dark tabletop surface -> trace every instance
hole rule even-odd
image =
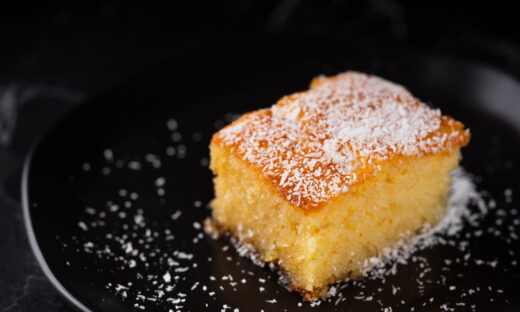
[[[68,311],[73,310],[44,277],[29,247],[24,228],[19,196],[20,172],[27,150],[34,141],[50,124],[84,99],[140,71],[185,52],[227,40],[237,41],[254,36],[288,36],[327,37],[355,42],[375,41],[457,56],[496,67],[520,78],[520,39],[517,34],[519,24],[514,10],[497,2],[480,6],[461,4],[435,7],[387,0],[359,1],[332,1],[316,2],[296,0],[268,1],[246,0],[228,0],[222,2],[198,1],[183,3],[181,7],[146,4],[132,5],[119,1],[91,1],[87,4],[61,4],[56,2],[34,5],[18,2],[3,2],[0,8],[0,231],[0,311]]]

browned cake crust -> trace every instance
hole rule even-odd
[[[419,156],[448,151],[468,144],[470,136],[469,131],[464,129],[463,124],[428,107],[403,87],[377,77],[354,72],[348,72],[331,78],[318,78],[313,80],[310,90],[283,97],[273,107],[248,113],[213,136],[211,144],[228,146],[236,156],[245,160],[292,204],[306,210],[316,209],[375,174],[382,161],[401,156]]]

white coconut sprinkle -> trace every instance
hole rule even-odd
[[[163,280],[167,283],[169,283],[171,280],[171,276],[169,272],[166,272],[163,276]]]
[[[240,157],[258,167],[267,179],[285,190],[285,199],[298,206],[316,206],[349,190],[349,186],[364,177],[356,175],[359,170],[365,168],[369,175],[379,168],[377,163],[395,154],[408,156],[439,152],[448,146],[461,135],[459,131],[440,133],[442,119],[440,111],[431,109],[414,97],[403,87],[380,78],[359,73],[348,72],[329,79],[322,79],[320,84],[309,91],[295,94],[284,98],[269,109],[257,111],[249,114],[219,132],[216,137],[235,150]]]
[[[236,239],[231,240],[238,249],[238,254],[224,241],[215,242],[203,238],[199,226],[208,211],[192,207],[207,207],[208,198],[192,199],[181,206],[173,199],[162,203],[169,214],[166,227],[155,223],[154,215],[149,215],[149,204],[143,205],[149,194],[136,192],[129,184],[114,185],[116,190],[106,196],[104,203],[86,201],[80,220],[76,220],[76,236],[57,238],[65,249],[97,258],[104,263],[110,263],[115,272],[105,272],[110,278],[105,288],[138,310],[184,311],[197,307],[201,310],[220,310],[226,302],[226,311],[248,309],[241,301],[221,301],[228,296],[239,298],[245,294],[256,293],[258,305],[256,311],[291,310],[295,307],[342,310],[347,309],[357,297],[362,309],[377,311],[415,311],[424,309],[456,311],[462,307],[471,311],[477,311],[487,305],[473,304],[477,296],[485,297],[499,305],[510,295],[504,285],[473,281],[464,285],[459,278],[459,267],[463,265],[484,270],[492,270],[505,275],[514,272],[518,265],[517,250],[511,247],[518,243],[520,220],[517,207],[504,205],[519,193],[516,185],[503,186],[491,199],[490,194],[482,192],[488,205],[467,205],[479,197],[469,176],[458,171],[454,177],[454,183],[446,218],[439,227],[429,229],[416,240],[395,247],[400,251],[386,250],[381,257],[367,260],[367,270],[374,266],[363,279],[346,281],[332,286],[329,290],[330,298],[324,301],[298,302],[288,306],[284,298],[291,295],[277,284],[277,276],[266,270],[276,268],[271,264],[265,269],[251,269],[248,262],[238,259],[238,255],[251,256],[256,264],[265,266],[250,244],[238,244]],[[110,174],[128,174],[128,159],[140,161],[143,170],[156,170],[153,154],[129,155],[118,147],[113,162],[103,157],[105,164],[93,163],[91,172],[81,172],[82,175],[98,174],[105,166],[111,169]],[[482,240],[494,240],[509,248],[504,257],[479,255],[472,246]],[[449,248],[448,258],[433,261],[420,250],[437,244],[440,249]],[[432,283],[438,285],[450,294],[449,299],[430,293]],[[400,282],[401,274],[408,274],[410,268],[415,270],[405,289]],[[82,264],[72,259],[63,258],[65,268],[76,269]],[[165,156],[168,143],[161,148],[164,162],[181,161]],[[308,162],[311,169],[321,168],[318,160]],[[168,185],[175,186],[175,176],[168,175]],[[133,279],[121,278],[118,272],[134,275]],[[207,248],[215,253],[210,256],[199,251]],[[164,171],[155,171],[154,178],[164,176]],[[488,211],[489,215],[485,223],[480,223]],[[290,118],[295,119],[301,118],[294,112]],[[191,238],[198,239],[198,245],[192,244]],[[243,229],[244,239],[250,234]],[[89,229],[84,231],[79,222]],[[97,155],[103,155],[102,148]],[[98,268],[94,262],[91,268]],[[188,213],[189,208],[196,214]],[[82,169],[82,161],[78,166]]]

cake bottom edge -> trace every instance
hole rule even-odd
[[[323,300],[327,299],[331,294],[329,290],[333,285],[342,283],[350,280],[359,278],[363,276],[363,272],[353,272],[351,271],[342,278],[334,281],[328,284],[324,287],[315,287],[311,290],[295,286],[291,279],[290,274],[276,261],[267,261],[263,259],[261,254],[258,252],[256,247],[251,243],[244,241],[230,229],[224,226],[212,217],[207,217],[204,222],[204,232],[214,239],[228,239],[231,244],[235,249],[239,256],[250,259],[254,264],[260,267],[265,267],[266,265],[273,271],[279,275],[279,281],[289,292],[297,292],[302,296],[304,301]]]

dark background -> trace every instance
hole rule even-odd
[[[414,1],[404,2],[385,0],[359,1],[312,1],[286,0],[280,1],[228,0],[224,1],[181,1],[173,6],[149,2],[132,3],[125,1],[91,1],[85,4],[52,2],[34,4],[19,2],[0,2],[0,311],[67,311],[71,310],[42,274],[28,246],[19,205],[19,175],[23,159],[31,143],[53,121],[82,100],[140,71],[192,50],[212,46],[210,44],[262,37],[306,37],[311,44],[314,37],[329,37],[354,43],[377,42],[381,45],[399,45],[428,52],[452,55],[495,67],[520,78],[520,46],[518,14],[514,7],[495,1],[482,4],[460,2],[441,4],[437,1]]]

